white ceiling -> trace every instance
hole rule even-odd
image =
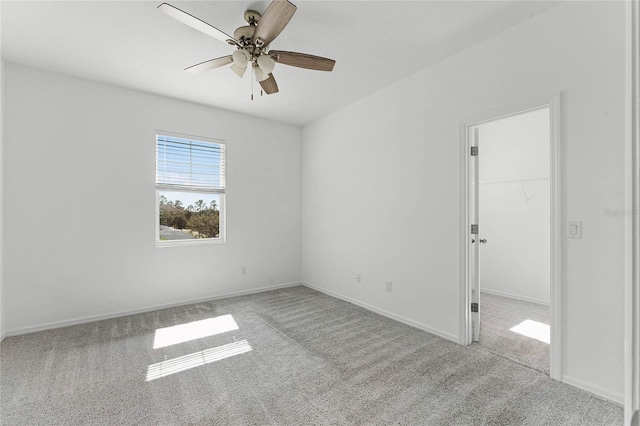
[[[298,51],[331,58],[337,61],[334,72],[328,73],[277,65],[274,73],[281,93],[250,100],[251,82],[249,72],[240,80],[231,70],[223,68],[196,75],[182,71],[187,66],[232,53],[232,47],[190,28],[156,10],[162,0],[152,1],[0,1],[2,57],[6,60],[92,80],[158,94],[297,125],[302,125],[323,116],[505,30],[554,6],[557,2],[531,1],[324,1],[293,0],[299,8],[287,27],[272,44],[271,49]],[[245,24],[242,13],[248,8],[263,12],[269,1],[167,1],[232,35],[235,28]]]

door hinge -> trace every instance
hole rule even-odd
[[[471,146],[470,149],[470,155],[473,156],[478,156],[478,146]]]
[[[477,303],[471,303],[471,311],[472,313],[476,313],[479,312],[479,304]]]
[[[471,227],[471,234],[478,234],[479,232],[478,228],[480,227],[476,224],[472,224]]]

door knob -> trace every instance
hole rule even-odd
[[[487,240],[485,239],[481,239],[480,242],[482,244],[486,244],[487,242]]]

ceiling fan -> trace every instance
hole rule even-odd
[[[276,63],[307,69],[323,71],[332,71],[335,64],[334,60],[308,54],[277,50],[270,50],[270,44],[283,30],[289,22],[296,11],[297,7],[287,0],[273,0],[263,14],[253,10],[247,10],[244,14],[244,18],[248,25],[237,28],[233,37],[192,15],[167,3],[163,3],[158,6],[159,10],[185,24],[217,39],[236,47],[232,55],[212,59],[189,67],[184,70],[195,74],[228,65],[241,78],[249,65],[256,79],[267,94],[278,93],[278,86],[272,72]]]

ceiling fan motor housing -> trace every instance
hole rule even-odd
[[[252,38],[255,31],[256,27],[252,25],[248,25],[246,26],[242,26],[238,28],[234,31],[234,38],[239,41],[241,45],[245,45],[251,43]]]

